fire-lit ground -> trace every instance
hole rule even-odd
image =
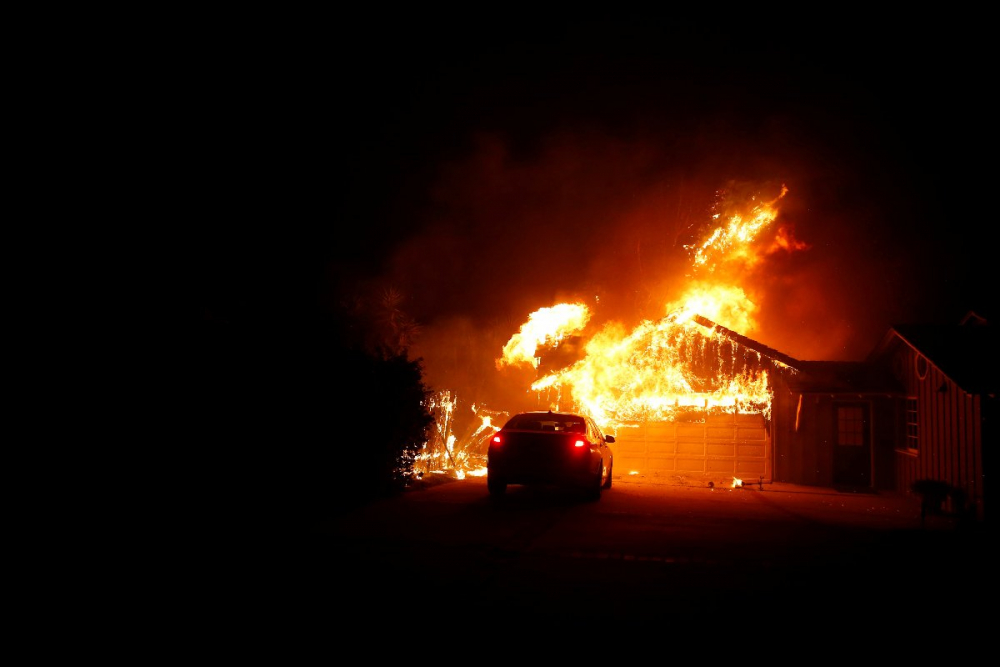
[[[811,521],[882,529],[905,530],[917,527],[930,530],[959,528],[960,519],[945,512],[923,516],[920,496],[891,493],[843,491],[828,487],[808,486],[777,482],[759,483],[748,480],[735,480],[727,485],[708,483],[678,476],[670,477],[631,475],[614,475],[612,493],[623,488],[661,487],[657,492],[673,497],[693,499],[706,493],[729,502],[768,502],[777,501],[794,507],[794,512]],[[467,483],[477,486],[482,483],[470,481],[476,478],[485,478],[485,469],[471,474],[456,474],[445,470],[419,477],[409,489],[417,491],[451,483]]]
[[[985,568],[993,569],[984,533],[944,523],[922,526],[919,507],[912,498],[799,487],[718,489],[618,481],[598,502],[587,502],[554,488],[511,487],[501,503],[490,498],[483,477],[460,479],[437,476],[408,493],[327,517],[306,532],[254,533],[247,544],[263,566],[242,582],[249,604],[267,602],[266,613],[297,619],[309,605],[326,604],[346,612],[336,628],[358,628],[392,609],[431,619],[450,631],[480,629],[498,621],[528,623],[594,618],[633,627],[662,619],[691,619],[693,614],[710,614],[711,620],[734,616],[753,626],[852,609],[918,614],[937,613],[993,596],[996,585]],[[637,636],[629,640],[645,644],[651,637]]]

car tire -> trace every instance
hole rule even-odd
[[[494,476],[488,476],[487,481],[487,485],[490,496],[494,498],[499,498],[504,496],[506,491],[507,485],[505,481],[499,479]]]
[[[590,501],[596,501],[600,500],[603,486],[603,479],[602,477],[603,467],[599,468],[593,481],[584,490],[585,498]]]
[[[613,458],[609,465],[607,478],[602,487],[604,489],[610,489],[612,486],[613,462]]]

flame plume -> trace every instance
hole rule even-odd
[[[519,333],[514,335],[503,348],[503,356],[496,362],[498,367],[526,361],[537,367],[536,353],[539,347],[557,348],[562,341],[569,335],[583,330],[590,318],[591,314],[584,304],[577,303],[568,303],[540,309],[530,315],[528,321],[521,326]]]
[[[681,298],[665,304],[666,316],[658,321],[644,321],[629,332],[620,322],[608,323],[585,343],[582,357],[558,368],[550,369],[542,362],[570,335],[583,332],[592,315],[582,303],[564,303],[536,311],[506,345],[496,365],[530,363],[540,374],[530,387],[552,407],[585,411],[606,427],[635,421],[675,419],[698,412],[729,411],[769,415],[771,402],[769,370],[776,362],[746,348],[720,330],[750,332],[756,328],[756,305],[741,286],[729,283],[726,278],[744,276],[770,253],[806,248],[782,226],[773,242],[761,243],[761,237],[778,216],[777,204],[789,191],[783,186],[775,199],[763,203],[754,195],[744,207],[722,198],[717,208],[728,208],[727,214],[716,213],[712,220],[720,222],[708,230],[704,241],[690,247],[693,276],[712,276],[694,278]]]
[[[618,323],[609,324],[586,344],[584,357],[572,365],[539,378],[530,388],[537,392],[554,392],[558,399],[587,412],[607,428],[625,422],[673,419],[690,412],[726,410],[751,413],[769,413],[770,399],[767,364],[758,353],[746,351],[692,314],[677,312],[655,322],[644,322],[627,334]]]
[[[757,309],[748,280],[775,253],[801,251],[809,246],[795,239],[790,226],[782,226],[769,238],[765,237],[778,215],[777,205],[788,191],[783,185],[777,197],[763,202],[754,194],[741,204],[729,192],[720,201],[701,242],[687,246],[691,263],[688,283],[677,298],[664,302],[664,316],[657,321],[646,320],[631,328],[618,321],[606,322],[595,333],[588,330],[594,316],[583,302],[560,303],[534,311],[502,348],[502,355],[494,361],[498,371],[508,366],[531,368],[536,373],[529,390],[536,393],[539,407],[586,412],[611,433],[619,426],[648,421],[704,420],[705,415],[719,412],[770,415],[772,393],[770,385],[771,373],[786,367],[779,352],[763,354],[742,335],[756,330]],[[485,474],[483,465],[476,469],[473,461],[484,460],[490,435],[511,415],[503,412],[489,413],[480,406],[472,425],[457,434],[454,425],[455,399],[446,391],[434,399],[437,428],[422,457],[424,470],[451,469],[473,471],[463,474]]]

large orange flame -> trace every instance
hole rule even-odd
[[[528,362],[537,367],[537,351],[539,347],[547,346],[555,349],[566,336],[582,331],[592,316],[584,304],[577,303],[565,303],[538,310],[531,314],[528,321],[521,326],[519,333],[514,335],[504,346],[502,357],[496,361],[497,367],[522,362]]]
[[[708,235],[706,239],[695,247],[692,263],[694,268],[714,272],[721,264],[738,264],[749,268],[761,261],[761,254],[756,252],[754,242],[764,229],[770,226],[778,214],[777,204],[788,192],[788,188],[783,185],[780,192],[774,200],[767,202],[757,202],[755,195],[751,200],[749,212],[737,211],[728,214],[728,219],[723,213],[716,213],[712,218],[721,221]]]
[[[629,332],[619,323],[610,323],[587,340],[583,357],[565,367],[545,371],[530,387],[550,401],[550,407],[586,411],[605,427],[628,422],[671,419],[683,412],[724,410],[769,415],[771,400],[768,371],[773,362],[721,335],[711,323],[745,334],[757,328],[754,316],[757,307],[740,286],[725,283],[724,275],[740,276],[777,249],[794,250],[805,246],[794,240],[788,230],[782,228],[772,244],[760,244],[758,239],[777,217],[777,203],[788,191],[783,185],[779,196],[765,203],[752,196],[747,211],[733,209],[725,220],[710,230],[705,241],[691,248],[694,272],[713,275],[713,283],[703,278],[692,281],[682,297],[666,304],[666,316],[658,321],[644,321]],[[535,369],[545,369],[538,363],[548,349],[557,348],[565,335],[583,331],[591,316],[585,305],[565,303],[537,310],[505,346],[499,364],[531,363]]]
[[[555,392],[555,406],[572,405],[591,414],[602,425],[609,427],[625,422],[670,419],[690,410],[716,411],[721,410],[760,413],[770,412],[770,397],[766,364],[756,354],[750,359],[732,342],[679,311],[657,322],[646,321],[628,333],[617,323],[609,324],[586,344],[584,357],[573,364],[538,379],[531,386],[531,390]]]
[[[748,292],[747,280],[773,252],[794,252],[809,247],[795,239],[789,226],[781,226],[770,241],[762,236],[778,216],[777,204],[789,191],[783,185],[778,196],[762,204],[754,194],[746,204],[728,199],[719,202],[714,225],[704,233],[705,241],[687,247],[691,255],[690,283],[680,291],[680,297],[664,303],[665,317],[630,328],[619,322],[606,323],[599,331],[586,335],[593,315],[583,303],[560,303],[534,311],[504,346],[495,367],[518,366],[534,368],[536,376],[529,389],[551,408],[585,411],[613,433],[619,426],[644,421],[699,419],[699,415],[720,411],[769,416],[771,407],[770,372],[785,365],[740,344],[737,339],[755,330],[757,306]],[[437,416],[437,429],[421,457],[423,470],[469,470],[460,474],[485,474],[485,467],[473,464],[484,457],[489,438],[508,414],[475,409],[478,419],[461,433],[454,432],[454,398],[446,392],[434,397],[430,406]]]
[[[700,315],[732,330],[746,334],[757,328],[753,315],[757,307],[747,296],[742,288],[729,285],[713,285],[700,281],[693,284],[682,298],[666,305],[667,314],[678,313],[680,317],[689,317],[696,314]]]

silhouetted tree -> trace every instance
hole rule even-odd
[[[230,318],[204,317],[193,329],[184,370],[184,384],[177,399],[190,410],[184,417],[183,446],[188,447],[186,469],[197,482],[197,491],[181,489],[202,516],[222,512],[229,518],[267,515],[282,519],[306,519],[401,490],[411,474],[413,457],[426,440],[433,420],[426,403],[428,392],[423,383],[422,360],[410,360],[405,349],[394,353],[381,346],[366,345],[343,312],[331,315],[314,313]]]
[[[339,337],[341,322],[322,320],[305,338],[295,341],[296,351],[288,344],[291,360],[279,372],[272,391],[281,421],[276,429],[291,456],[285,484],[303,515],[336,511],[339,505],[362,502],[401,491],[411,475],[413,458],[425,443],[433,418],[427,406],[428,391],[423,382],[422,361],[409,359],[405,350],[393,355],[383,348],[376,352],[362,346],[345,344]]]

